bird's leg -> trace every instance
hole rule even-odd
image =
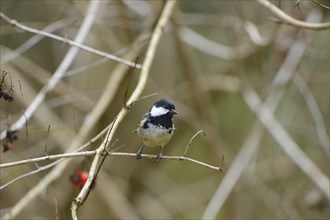
[[[142,156],[142,152],[145,146],[144,144],[138,151],[136,154],[137,161],[138,159],[139,161],[142,157],[141,154]]]
[[[162,152],[163,146],[160,146],[160,152],[161,153],[157,154],[156,161],[157,164],[160,160],[162,156]]]

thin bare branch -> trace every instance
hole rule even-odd
[[[41,172],[50,168],[54,166],[60,162],[64,160],[64,158],[59,160],[58,160],[52,163],[41,167],[37,167],[37,169],[30,172],[24,174],[13,179],[5,184],[1,186],[0,185],[0,190],[2,190],[7,187],[16,182],[24,178],[35,174]],[[11,214],[10,213],[10,212],[5,216],[5,217]]]
[[[297,7],[300,12],[300,0],[296,0],[294,7],[294,8]]]
[[[162,156],[162,161],[163,159],[174,160],[179,160],[181,161],[186,160],[191,162],[194,163],[207,167],[211,169],[213,169],[220,172],[224,169],[223,168],[222,166],[219,167],[208,164],[194,159],[188,157],[178,156]],[[114,152],[110,155],[113,156],[127,156],[136,157],[136,153],[128,153]],[[144,158],[155,159],[157,158],[157,155],[145,154],[140,155]]]
[[[47,151],[48,147],[48,139],[50,131],[51,125],[49,125],[47,131],[46,141],[45,146],[45,155],[47,156],[48,155]]]
[[[85,151],[83,152],[77,152],[61,154],[44,156],[44,157],[35,158],[12,162],[1,164],[0,165],[0,169],[29,164],[42,161],[54,160],[78,157],[94,156],[96,153],[96,151]],[[224,161],[224,157],[222,156],[221,162],[219,167],[208,164],[185,156],[165,156],[165,155],[161,158],[165,160],[167,159],[170,160],[185,160],[213,169],[218,171],[222,171],[223,161]],[[101,155],[128,157],[132,157],[136,158],[136,153],[119,152],[111,151],[107,153],[102,153]],[[146,154],[142,154],[143,158],[155,159],[158,155]]]
[[[46,36],[42,35],[41,35],[37,33],[29,39],[15,49],[6,54],[4,54],[1,58],[0,63],[2,64],[7,63],[23,54],[26,51],[31,48]],[[41,31],[49,33],[51,33],[66,26],[68,22],[73,20],[72,16],[71,18],[67,18],[59,20],[47,26],[43,29]]]
[[[247,34],[253,43],[259,46],[264,46],[268,45],[271,39],[271,37],[265,37],[260,34],[260,32],[257,27],[253,22],[249,21],[245,21],[242,25]]]
[[[309,29],[314,30],[326,30],[330,28],[330,22],[322,23],[311,23],[298,20],[290,16],[277,7],[273,4],[267,0],[256,0],[258,3],[269,10],[280,19],[283,23],[292,25],[297,27]]]
[[[186,157],[188,150],[191,144],[194,139],[198,134],[203,133],[204,135],[205,136],[206,136],[205,132],[203,130],[199,130],[201,131],[196,132],[192,137],[186,147],[184,152],[183,157]]]
[[[0,18],[4,20],[7,23],[23,30],[26,31],[37,34],[45,36],[68,44],[75,47],[95,54],[124,64],[132,67],[135,65],[134,62],[129,61],[111,54],[101,51],[83,44],[79,41],[77,39],[73,40],[63,37],[44,31],[35,29],[24,25],[11,18],[4,14],[4,13],[0,12]],[[137,63],[136,67],[137,69],[141,69],[141,65]],[[96,14],[95,10],[94,12],[90,13]]]
[[[58,208],[57,199],[55,195],[54,199],[55,205],[55,212],[54,216],[55,214],[55,219],[58,220],[59,219],[58,212]]]
[[[319,2],[315,0],[312,0],[312,1],[320,6],[325,8],[329,10],[330,10],[330,7]]]
[[[236,60],[244,58],[250,55],[253,51],[253,49],[248,49],[247,47],[243,46],[235,48],[220,44],[220,43],[211,40],[194,31],[191,29],[185,27],[181,27],[183,28],[180,28],[179,33],[180,39],[194,48],[196,48],[201,51],[205,53],[221,59],[228,60]]]
[[[131,105],[127,105],[127,100],[128,92],[131,82],[132,77],[133,77],[132,75],[134,71],[139,58],[139,56],[137,56],[135,60],[135,65],[134,67],[130,69],[128,82],[124,93],[124,102],[123,104],[126,109],[130,109],[132,107],[132,103]]]
[[[301,93],[304,98],[307,105],[311,113],[313,119],[315,123],[317,133],[320,143],[328,157],[329,159],[330,157],[330,150],[329,148],[330,144],[329,137],[326,130],[326,126],[324,122],[324,120],[319,107],[316,101],[316,100],[307,84],[299,74],[296,74],[293,79],[293,82],[297,87]]]
[[[159,94],[157,93],[154,93],[150,94],[143,96],[139,98],[133,102],[132,101],[128,107],[128,109],[132,107],[135,103],[140,101],[144,99],[150,98],[151,97],[156,96]]]
[[[43,161],[47,161],[56,160],[64,158],[71,158],[75,157],[90,156],[95,155],[95,151],[86,151],[82,152],[77,152],[67,153],[52,155],[47,155],[42,157],[34,158],[23,160],[12,162],[0,164],[0,169],[2,169],[17,166],[24,165],[37,162]]]

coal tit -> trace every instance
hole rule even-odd
[[[145,146],[156,147],[156,146],[160,147],[160,152],[157,156],[156,162],[160,161],[162,154],[162,150],[165,144],[167,144],[173,135],[174,131],[174,125],[172,119],[173,115],[178,113],[175,109],[175,105],[169,100],[165,99],[160,99],[154,103],[150,110],[143,115],[138,127],[136,131],[141,138],[144,144],[139,150],[136,155],[136,157],[138,160],[142,158],[141,154]]]

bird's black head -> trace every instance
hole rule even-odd
[[[173,125],[172,120],[173,115],[177,113],[175,109],[175,105],[169,100],[165,99],[161,99],[157,101],[156,101],[148,113],[147,120],[145,124],[145,128],[146,128],[150,125],[148,123],[155,125],[158,125],[162,127],[167,129],[172,128]]]
[[[167,99],[164,99],[164,98],[155,102],[153,106],[150,111],[151,115],[153,116],[157,116],[161,115],[168,114],[172,116],[177,113],[175,109],[175,106],[173,102]]]

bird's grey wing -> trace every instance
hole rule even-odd
[[[148,118],[149,116],[149,112],[146,112],[142,117],[140,122],[139,127],[142,127]]]
[[[133,133],[138,133],[138,129],[142,127],[145,122],[147,119],[149,115],[149,112],[146,112],[142,117],[139,124],[138,123],[138,128],[137,127],[134,131],[133,129]]]

